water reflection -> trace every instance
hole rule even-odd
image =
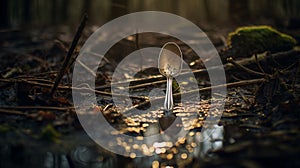
[[[167,141],[162,141],[164,140],[154,142],[152,147],[146,148],[152,150],[150,151],[156,154],[146,157],[136,157],[132,154],[129,158],[126,158],[109,153],[99,148],[96,144],[92,145],[79,145],[68,150],[63,148],[60,152],[47,151],[47,147],[43,147],[43,150],[36,150],[30,146],[20,145],[0,145],[0,167],[10,168],[11,167],[42,167],[51,168],[55,167],[64,168],[82,168],[86,167],[101,168],[109,168],[118,167],[121,165],[127,165],[132,163],[141,167],[150,167],[158,161],[158,164],[167,163],[172,160],[173,166],[180,162],[190,160],[194,158],[201,158],[206,155],[207,151],[213,149],[218,149],[222,147],[223,133],[223,126],[218,126],[216,125],[209,129],[205,129],[203,132],[191,131],[183,138],[179,139],[175,144],[172,144]],[[135,144],[128,143],[131,147],[131,149],[136,149],[140,147]],[[146,147],[142,145],[145,150]]]
[[[157,141],[153,143],[153,149],[154,155],[146,157],[132,157],[134,165],[138,165],[140,167],[150,167],[157,162],[160,164],[172,159],[178,162],[189,159],[202,157],[206,154],[208,150],[218,149],[222,147],[223,143],[222,144],[223,136],[223,126],[219,126],[215,125],[213,127],[202,132],[195,132],[191,131],[187,136],[179,140],[176,144],[172,144],[166,141]],[[100,166],[100,162],[95,161],[95,158],[101,157],[101,154],[96,155],[92,148],[83,147],[79,147],[75,149],[77,150],[73,150],[72,157],[73,161],[75,161],[76,165],[83,165],[87,166],[87,165],[91,166],[91,164],[95,165],[96,162]],[[112,167],[117,166],[117,160],[106,161],[106,164],[101,165],[106,165]],[[177,147],[172,147],[173,145],[177,145]],[[135,149],[134,145],[132,145]],[[173,163],[173,165],[177,163]]]
[[[54,153],[48,152],[45,155],[44,163],[44,167],[47,168],[59,167],[64,168],[69,168],[70,166],[68,162],[68,160],[66,156],[67,155],[52,154]]]
[[[206,130],[202,132],[201,136],[195,138],[198,140],[195,140],[199,143],[200,147],[200,150],[195,157],[198,156],[204,156],[209,150],[213,150],[222,148],[223,146],[223,142],[224,130],[223,126],[214,125],[213,127],[209,129],[204,129]]]
[[[160,164],[165,162],[167,163],[171,160],[175,160],[177,165],[179,162],[183,162],[187,160],[191,160],[194,158],[202,158],[207,155],[208,150],[212,150],[219,149],[223,147],[223,140],[224,130],[223,126],[214,125],[212,128],[206,129],[202,132],[198,132],[190,131],[185,137],[180,139],[174,146],[176,145],[176,147],[169,146],[168,142],[156,142],[152,145],[156,148],[155,152],[156,154],[150,157],[142,158],[135,158],[134,161],[138,165],[142,165],[142,167],[150,167],[157,162]],[[174,161],[173,163],[169,166],[174,166]]]
[[[70,164],[71,164],[75,165],[72,167],[84,167],[101,168],[105,168],[116,167],[117,165],[117,161],[115,158],[111,157],[108,158],[103,155],[97,148],[90,146],[91,147],[85,146],[78,146],[70,152]]]

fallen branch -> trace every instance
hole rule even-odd
[[[166,83],[166,80],[159,80],[159,81],[147,83],[137,85],[129,86],[129,90],[132,89],[134,89],[143,88],[151,85],[155,85],[159,84]]]
[[[0,110],[7,109],[25,109],[23,110],[31,109],[46,110],[51,110],[62,111],[73,110],[76,108],[72,107],[62,107],[46,106],[0,106]]]
[[[232,57],[231,57],[227,59],[227,61],[235,66],[240,69],[251,74],[262,76],[271,76],[265,73],[259,72],[258,72],[248,68],[243,65],[239,64],[235,61],[234,61]],[[260,66],[259,67],[260,69]]]
[[[28,74],[20,75],[16,77],[14,77],[14,79],[23,78],[27,78],[40,77],[47,78],[49,74],[50,75],[54,75],[58,73],[58,71],[47,71],[49,72],[44,72],[32,74],[29,76]]]
[[[21,111],[15,110],[1,109],[0,108],[0,113],[11,115],[19,115],[29,117],[29,115]]]
[[[242,60],[236,61],[237,64],[242,65],[257,64],[257,62],[261,62],[266,61],[266,57],[271,57],[274,59],[286,59],[286,57],[293,58],[297,57],[296,58],[300,56],[300,51],[299,49],[295,49],[289,51],[277,53],[276,54],[268,55],[265,53],[261,54],[256,57],[254,56],[250,58],[246,58]],[[96,88],[98,89],[102,89],[113,86],[123,85],[130,82],[133,86],[130,87],[134,88],[145,87],[154,84],[163,83],[165,78],[161,75],[157,75],[149,78],[145,78],[135,79],[130,81],[126,81],[115,83],[110,84],[112,85],[106,85],[98,87]],[[59,86],[58,84],[57,88],[64,90],[69,90],[73,89],[81,91],[92,91],[98,94],[106,96],[112,96],[112,94],[107,92],[96,90],[94,90],[90,88],[77,88],[69,86]],[[5,82],[9,82],[13,83],[20,82],[26,82],[26,83],[38,86],[48,87],[52,87],[52,84],[48,84],[31,81],[25,80],[15,79],[9,80],[11,79],[0,79],[0,81]],[[228,63],[224,65],[224,70],[227,71],[232,70],[236,70],[237,67],[235,66],[231,63]],[[202,75],[207,74],[207,69],[198,69],[200,70],[195,70],[192,72],[196,75]],[[142,96],[130,96],[130,98],[132,98],[142,100],[147,100],[147,98]],[[114,94],[114,96],[121,97],[127,97],[123,95]],[[219,68],[223,68],[221,67],[213,67],[208,70],[213,70]],[[184,75],[188,73],[183,73],[179,75]]]
[[[60,82],[62,78],[66,72],[66,71],[69,66],[70,61],[72,57],[74,51],[79,40],[83,30],[86,24],[87,20],[87,14],[84,14],[83,18],[79,27],[78,28],[73,40],[70,48],[64,61],[61,69],[57,76],[54,84],[52,88],[50,93],[51,97],[53,97]]]
[[[225,84],[209,87],[202,88],[189,91],[181,93],[177,93],[173,95],[174,98],[178,98],[182,96],[183,95],[187,95],[199,92],[206,92],[212,90],[210,89],[226,88],[230,88],[234,87],[243,86],[260,83],[266,81],[266,79],[262,78],[258,79],[244,80],[242,81]],[[134,109],[136,108],[140,108],[144,106],[149,104],[150,102],[150,100],[147,100],[139,104],[135,105],[123,112],[121,113],[126,113],[130,112]],[[163,96],[162,97],[158,97],[151,100],[153,102],[158,101],[162,101],[166,98]]]
[[[126,81],[122,81],[115,83],[108,84],[100,86],[96,86],[97,91],[98,90],[110,88],[112,86],[129,85],[130,82],[132,85],[145,84],[146,87],[148,82],[149,83],[154,82],[159,80],[163,80],[165,77],[161,75],[157,75],[155,76],[147,77],[143,78],[139,78],[131,80]]]
[[[103,91],[94,90],[88,86],[83,88],[68,86],[63,86],[59,85],[58,87],[57,85],[57,89],[64,90],[74,90],[84,92],[93,92],[100,95],[112,97],[112,93],[107,92]],[[51,88],[52,86],[52,84],[40,83],[32,81],[30,81],[22,79],[0,79],[0,82],[15,83],[25,83],[30,84],[36,86],[46,87]],[[132,95],[128,97],[135,99],[142,100],[144,100],[143,101],[148,99],[147,97],[143,96],[132,96]],[[126,98],[128,96],[119,94],[114,94],[115,97],[122,97]]]
[[[195,76],[196,77],[207,75],[209,70],[210,71],[217,70],[217,69],[224,68],[225,72],[234,71],[240,68],[241,65],[242,67],[256,65],[259,63],[262,63],[267,61],[267,59],[272,58],[270,59],[280,60],[288,58],[290,59],[293,58],[299,58],[300,56],[300,49],[296,48],[295,49],[288,51],[280,52],[272,54],[268,54],[267,52],[261,54],[255,55],[249,58],[245,58],[241,60],[234,61],[235,65],[231,62],[227,63],[223,66],[218,66],[212,67],[208,69],[197,69],[192,71],[192,72]],[[145,78],[140,78],[128,81],[122,81],[115,83],[108,84],[100,86],[96,86],[96,89],[100,89],[98,90],[110,88],[112,86],[127,85],[131,82],[132,88],[135,88],[135,85],[142,85],[143,87],[151,85],[154,83],[160,83],[159,81],[165,80],[165,77],[161,75],[155,75],[157,76],[153,76]],[[189,72],[184,72],[180,74],[179,75],[179,76],[183,76],[189,74]],[[266,74],[260,73],[256,74],[257,75],[264,75]]]

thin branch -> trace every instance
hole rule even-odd
[[[86,52],[86,53],[97,57],[101,59],[102,59],[108,63],[112,66],[113,66],[113,69],[116,69],[117,65],[115,62],[109,60],[103,55],[90,51]],[[75,58],[74,62],[76,60]]]
[[[255,60],[256,62],[258,67],[262,73],[265,73],[264,69],[262,68],[261,64],[258,60],[258,57],[256,53],[254,54]]]
[[[73,107],[62,107],[46,106],[0,106],[0,109],[31,109],[46,110],[50,110],[63,111],[72,110],[75,108]]]
[[[234,62],[240,65],[243,65],[243,67],[247,65],[257,64],[257,62],[262,62],[266,60],[266,57],[272,57],[275,59],[283,59],[288,57],[289,59],[297,57],[300,55],[300,50],[299,49],[295,49],[291,50],[277,53],[271,55],[267,55],[267,53],[260,54],[255,57],[256,56],[239,60]],[[149,77],[134,79],[132,80],[122,81],[115,83],[108,84],[100,86],[96,86],[96,89],[99,90],[110,88],[111,86],[126,85],[130,83],[134,86],[130,86],[133,87],[135,86],[133,85],[137,85],[141,84],[144,86],[148,86],[157,81],[165,80],[165,77],[161,75],[157,75]],[[192,70],[192,73],[197,77],[204,75],[205,75],[211,70],[216,70],[222,68],[226,71],[233,71],[239,68],[231,63],[227,63],[223,66],[218,66],[212,67],[207,70],[208,69],[200,69]],[[190,72],[184,72],[179,74],[179,76],[183,76],[188,74]],[[258,74],[264,76],[266,75],[262,73],[261,73]]]
[[[225,84],[215,86],[211,87],[207,87],[193,90],[181,93],[172,94],[174,98],[178,98],[182,96],[183,95],[187,95],[199,92],[206,92],[212,90],[210,89],[226,88],[230,88],[234,87],[243,86],[260,83],[266,81],[266,79],[262,78],[259,79],[245,80],[242,81]],[[133,109],[142,107],[149,104],[150,102],[150,100],[147,100],[139,104],[135,105],[123,112],[123,113],[127,113],[133,110]],[[157,97],[151,100],[152,102],[161,101],[162,101],[166,98],[163,96],[159,97]]]
[[[255,71],[248,68],[236,62],[231,58],[233,57],[231,57],[227,59],[228,62],[233,64],[235,66],[242,70],[244,70],[246,72],[256,75],[265,76],[269,76],[267,74]]]
[[[129,89],[134,89],[143,88],[148,86],[155,85],[159,84],[166,83],[166,80],[158,80],[160,81],[146,83],[137,85],[129,86]]]
[[[21,79],[29,81],[33,81],[41,83],[44,83],[53,84],[54,82],[50,80],[41,78],[35,78],[31,77],[25,78],[27,77],[23,77],[18,79]]]
[[[59,85],[58,87],[57,85],[57,89],[66,90],[72,90],[89,92],[93,92],[100,95],[107,96],[111,97],[112,95],[112,93],[101,91],[95,90],[91,88],[88,86],[83,88],[68,86],[63,86]],[[25,79],[20,80],[12,79],[14,80],[4,79],[0,79],[0,82],[15,83],[26,83],[31,84],[36,86],[47,87],[52,87],[52,84],[40,83],[37,82],[24,80]],[[149,98],[142,96],[129,96],[130,98],[142,100],[146,100]],[[116,97],[128,97],[125,95],[117,94],[113,94]]]
[[[96,86],[96,89],[100,89],[98,90],[110,88],[112,86],[116,86],[125,85],[130,83],[134,85],[141,84],[151,83],[152,82],[165,79],[165,77],[161,75],[156,75],[154,76],[142,78],[133,79],[133,80],[122,81],[115,83],[108,84],[100,86]]]
[[[72,57],[74,51],[80,38],[80,37],[85,26],[87,21],[87,14],[84,14],[84,15],[81,22],[80,26],[78,28],[73,40],[70,48],[64,61],[61,69],[57,76],[54,84],[51,90],[51,97],[53,97],[54,93],[55,93],[58,86],[61,81],[62,78],[66,72],[67,68]]]
[[[14,77],[15,79],[20,78],[31,78],[39,76],[48,77],[47,75],[53,75],[58,73],[58,71],[50,71],[48,72],[44,72],[32,74],[29,76],[28,74],[20,75],[16,77]]]
[[[15,110],[1,109],[0,108],[0,113],[11,115],[19,115],[28,117],[29,115],[21,111]]]
[[[97,76],[96,73],[95,74],[93,70],[92,70],[87,66],[79,60],[77,62],[88,72],[95,78]]]

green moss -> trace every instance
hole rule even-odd
[[[62,135],[54,129],[52,125],[48,124],[47,126],[42,129],[40,137],[42,139],[50,141],[57,143],[59,143],[60,142],[58,138]]]
[[[245,56],[249,56],[255,53],[261,53],[267,51],[269,51],[273,53],[282,51],[286,51],[292,49],[296,44],[296,40],[292,37],[288,35],[279,32],[271,27],[267,26],[251,26],[247,27],[242,27],[238,28],[235,32],[233,32],[228,35],[227,48],[225,51],[230,51],[230,54],[236,57]]]

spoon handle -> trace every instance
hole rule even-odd
[[[167,77],[167,81],[166,94],[164,105],[164,108],[169,111],[170,110],[172,110],[173,106],[173,102],[172,87],[172,79],[173,81],[172,77]]]

